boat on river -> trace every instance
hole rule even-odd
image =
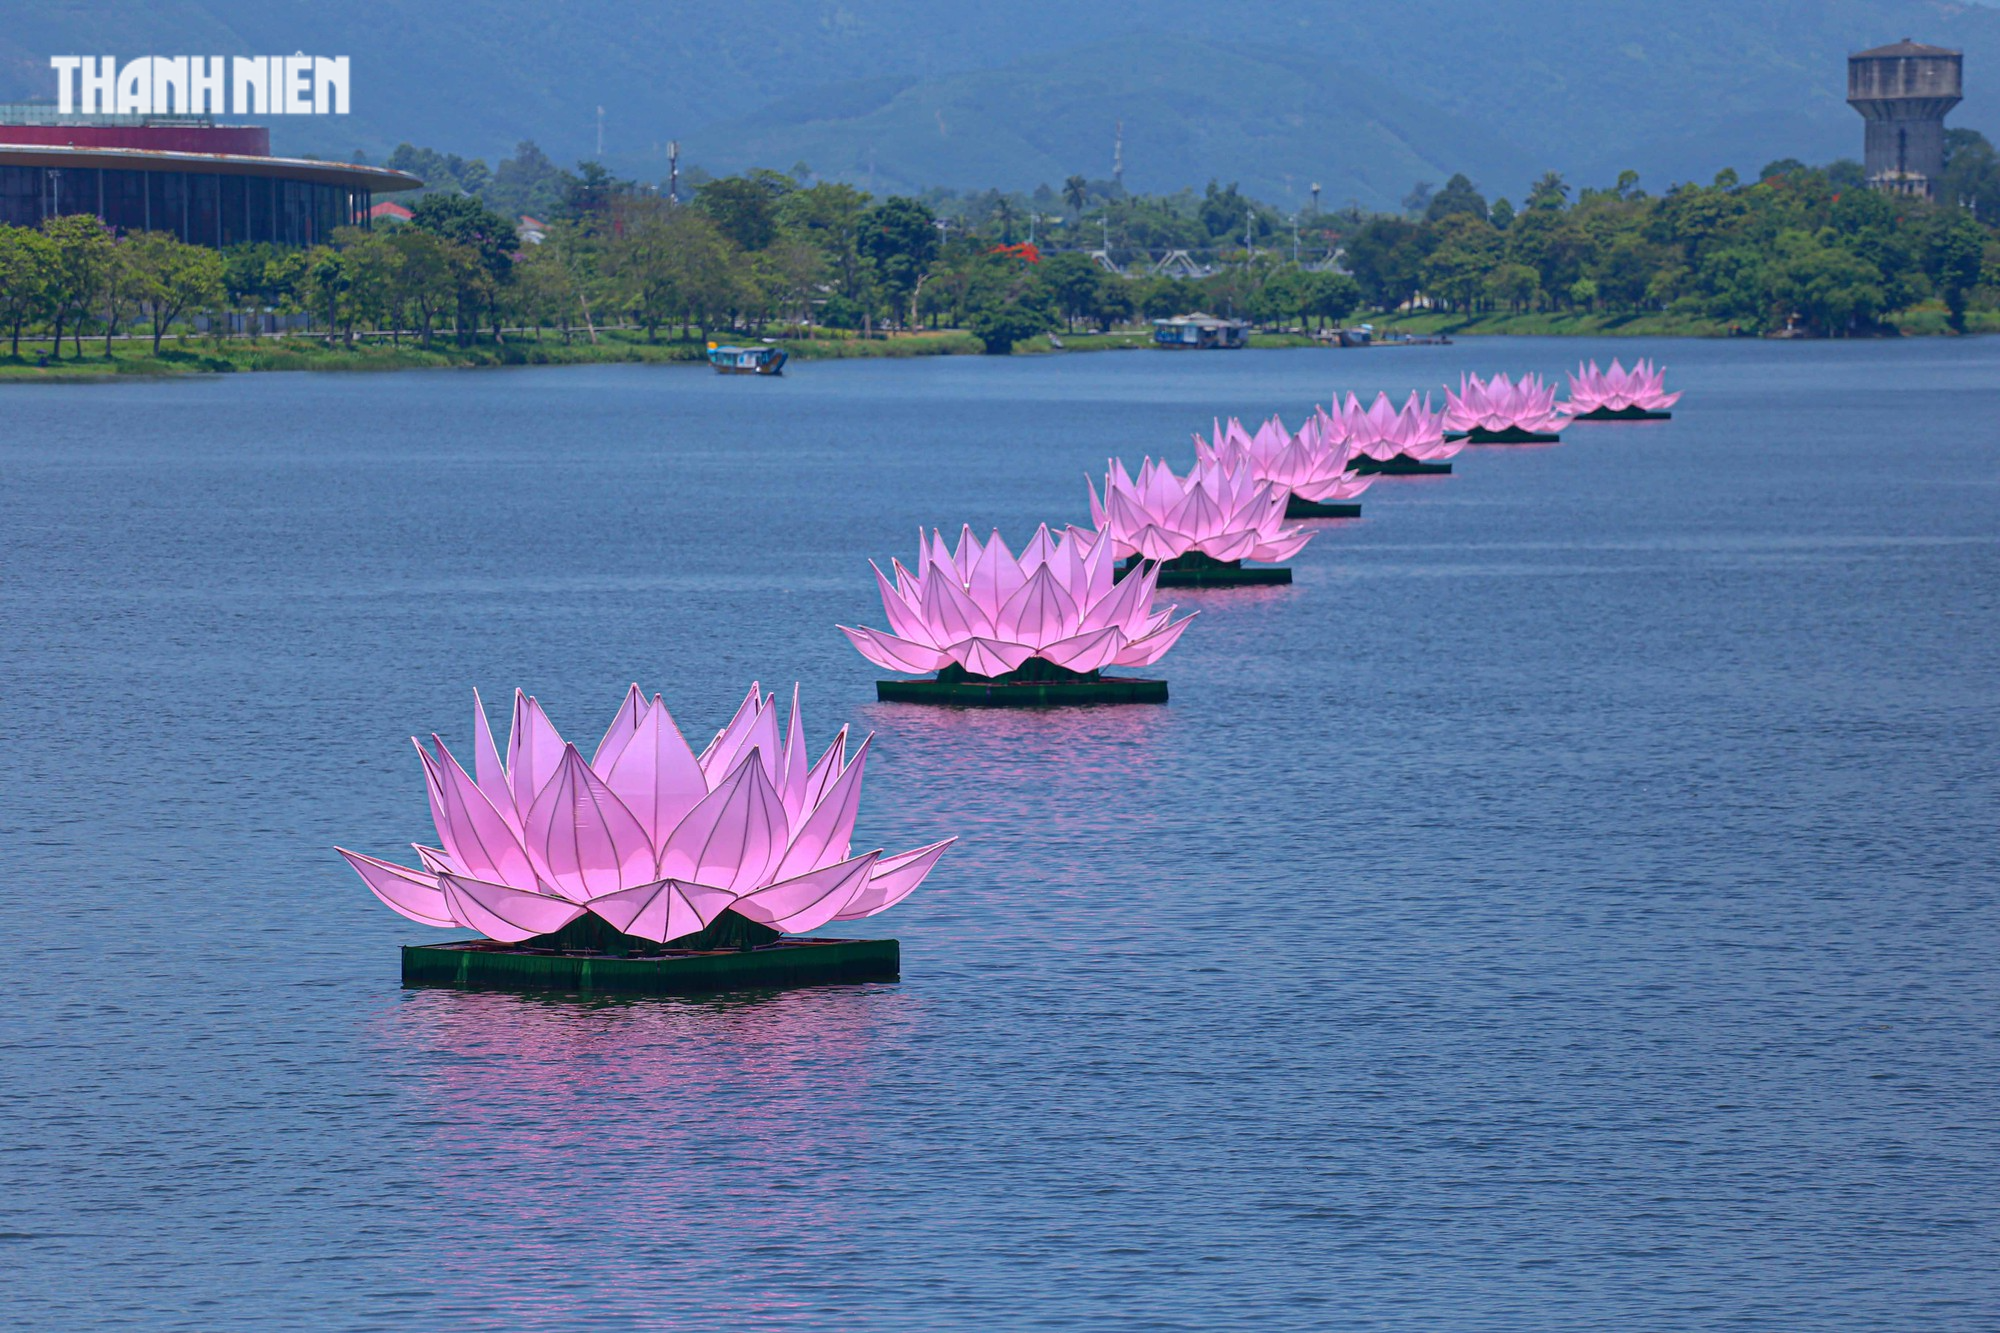
[[[718,374],[734,374],[781,375],[789,354],[784,349],[769,345],[746,347],[720,345],[712,342],[707,345],[707,357]]]

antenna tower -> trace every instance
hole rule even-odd
[[[1122,147],[1123,129],[1122,118],[1116,122],[1114,141],[1114,152],[1112,178],[1114,185],[1122,187]]]
[[[678,204],[678,165],[679,145],[677,140],[669,142],[669,162],[670,166],[669,183],[669,205],[673,206]]]

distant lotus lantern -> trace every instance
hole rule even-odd
[[[869,741],[848,756],[845,727],[815,763],[807,753],[796,695],[782,733],[775,699],[753,686],[731,721],[696,757],[657,694],[649,704],[634,684],[590,761],[559,735],[535,700],[518,692],[504,764],[475,693],[474,772],[470,776],[435,735],[435,754],[416,741],[440,845],[417,847],[420,870],[337,848],[368,886],[392,911],[429,926],[470,928],[506,944],[554,934],[589,914],[624,936],[661,943],[697,936],[732,913],[750,935],[810,931],[834,921],[868,917],[900,902],[923,881],[952,839],[890,857],[875,849],[854,856],[851,847]]]
[[[939,673],[936,681],[878,681],[878,696],[886,700],[961,703],[1160,702],[1166,698],[1164,682],[1100,675],[1106,667],[1146,667],[1158,661],[1177,641],[1192,616],[1173,621],[1173,607],[1154,608],[1157,568],[1145,564],[1118,578],[1111,543],[1093,532],[1071,527],[1057,537],[1043,524],[1016,557],[996,531],[982,544],[967,526],[953,549],[938,533],[920,537],[916,569],[892,561],[893,581],[874,568],[891,632],[839,626],[865,658],[891,671]]]
[[[1282,527],[1289,493],[1283,487],[1255,479],[1247,459],[1228,467],[1212,456],[1196,463],[1183,478],[1175,475],[1168,463],[1145,458],[1135,479],[1118,460],[1111,461],[1102,498],[1092,484],[1089,501],[1094,522],[1111,543],[1114,552],[1132,564],[1144,559],[1161,562],[1160,585],[1290,583],[1289,568],[1245,568],[1244,560],[1272,562],[1290,558],[1311,539],[1302,529]]]
[[[1555,402],[1555,389],[1536,375],[1524,375],[1517,384],[1503,373],[1483,382],[1477,375],[1464,375],[1458,393],[1447,391],[1444,424],[1446,431],[1464,433],[1469,443],[1555,443],[1568,418],[1564,407]]]
[[[1664,391],[1664,372],[1648,359],[1641,359],[1628,371],[1614,358],[1609,371],[1600,371],[1594,359],[1570,375],[1567,410],[1575,420],[1630,420],[1667,419],[1681,394]]]
[[[1230,470],[1247,460],[1256,480],[1287,488],[1291,495],[1285,517],[1353,517],[1359,515],[1359,505],[1352,502],[1368,488],[1374,478],[1351,470],[1355,450],[1344,423],[1322,410],[1316,410],[1293,436],[1275,415],[1252,435],[1233,417],[1226,426],[1216,422],[1212,441],[1195,440],[1199,459]]]
[[[1448,473],[1453,469],[1448,460],[1462,449],[1462,441],[1446,439],[1443,418],[1426,397],[1422,399],[1413,391],[1399,411],[1386,394],[1380,392],[1366,409],[1351,392],[1335,418],[1346,431],[1354,449],[1357,468],[1364,473],[1401,474]]]

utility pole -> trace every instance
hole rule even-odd
[[[605,108],[600,104],[596,109],[596,159],[602,161],[604,149],[603,137]]]
[[[669,142],[669,192],[668,199],[670,207],[678,205],[678,165],[679,145],[677,140]]]
[[[1114,153],[1112,177],[1114,185],[1122,189],[1122,118],[1116,122],[1114,141]]]

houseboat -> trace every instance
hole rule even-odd
[[[707,358],[719,374],[781,375],[789,355],[780,347],[767,345],[748,347],[727,346],[710,342],[707,346]]]

